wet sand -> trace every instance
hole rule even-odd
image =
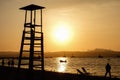
[[[36,71],[29,71],[28,69],[24,69],[18,70],[17,68],[7,67],[1,67],[0,65],[0,80],[120,80],[120,79],[116,78],[110,78],[112,79],[108,78],[104,78],[103,76],[88,76],[77,74],[62,73],[57,72],[45,71],[44,70],[44,75],[41,74],[43,72],[39,71],[35,70]],[[44,76],[44,79],[43,77]]]

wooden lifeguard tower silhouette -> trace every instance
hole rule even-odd
[[[25,10],[25,17],[24,28],[22,36],[21,45],[18,64],[18,69],[23,68],[28,68],[29,70],[33,70],[35,69],[44,71],[44,53],[43,38],[42,23],[42,9],[46,8],[41,6],[40,6],[32,4],[21,8],[19,9],[21,10]]]

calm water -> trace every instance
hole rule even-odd
[[[82,68],[83,67],[89,72],[93,75],[100,75],[104,76],[105,72],[105,66],[108,61],[111,65],[112,69],[111,68],[111,73],[113,77],[117,77],[120,78],[120,58],[108,58],[110,59],[106,58],[78,58],[62,57],[57,57],[55,58],[45,58],[45,70],[58,72],[69,73],[74,73],[78,74],[77,73],[76,69],[80,69],[82,71],[81,67]],[[60,62],[60,60],[65,60],[68,62]],[[18,61],[16,59],[15,63],[17,66]],[[1,60],[0,62],[1,64]]]
[[[45,69],[51,71],[61,72],[68,73],[77,73],[76,69],[80,69],[82,71],[81,67],[83,67],[89,72],[93,74],[91,75],[104,75],[105,73],[105,66],[108,61],[110,63],[112,68],[111,70],[112,76],[117,77],[119,77],[120,79],[120,58],[109,58],[111,59],[105,58],[69,58],[65,57],[67,58],[62,57],[58,57],[56,58],[46,58],[45,61]],[[61,59],[63,59],[67,60],[66,64],[65,62],[60,62]]]

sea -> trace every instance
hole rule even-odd
[[[55,58],[46,58],[45,61],[45,69],[49,71],[61,72],[66,73],[73,73],[78,74],[77,69],[80,69],[78,70],[83,71],[82,68],[83,66],[86,70],[86,71],[90,73],[91,75],[96,76],[104,76],[106,71],[105,72],[105,67],[108,62],[111,66],[111,73],[112,77],[115,77],[120,78],[120,58],[79,58],[63,57],[57,57]],[[60,62],[60,60],[63,60],[63,62]]]
[[[87,58],[71,57],[48,57],[50,58],[45,58],[44,60],[45,70],[48,71],[59,72],[64,73],[68,73],[79,74],[77,71],[78,68],[81,72],[83,72],[82,68],[84,67],[87,72],[94,76],[104,76],[105,74],[105,67],[108,62],[111,66],[111,73],[112,77],[115,77],[120,78],[120,58],[99,58],[95,57],[97,58],[93,57],[95,58],[89,57],[90,58],[85,57]],[[18,61],[16,60],[15,59],[16,68],[17,66]],[[0,59],[0,63],[1,65],[1,61]]]

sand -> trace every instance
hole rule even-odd
[[[31,71],[27,69],[22,69],[18,70],[17,68],[7,67],[1,67],[0,65],[0,80],[120,80],[119,78],[110,78],[112,79],[108,78],[104,78],[104,76],[91,76],[76,74],[64,73],[54,72],[48,71],[44,71],[44,75],[43,76],[42,71],[36,71],[38,70]]]

